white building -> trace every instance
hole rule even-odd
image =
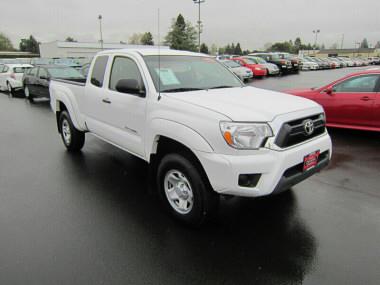
[[[87,43],[83,42],[72,42],[56,41],[52,41],[54,42],[42,43],[39,44],[40,52],[40,56],[44,58],[70,57],[93,57],[97,52],[101,51],[101,44],[98,42]],[[137,45],[132,45],[116,43],[103,43],[103,50],[115,49],[136,48],[150,48],[153,46]],[[167,49],[170,47],[162,46],[163,49]]]

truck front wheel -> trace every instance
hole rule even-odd
[[[219,195],[212,190],[202,173],[192,159],[183,154],[172,153],[164,156],[160,161],[157,172],[157,187],[160,198],[168,211],[178,219],[188,224],[198,226],[213,216],[217,209],[219,201]]]
[[[71,119],[67,111],[63,111],[60,113],[59,120],[59,126],[61,135],[63,142],[66,147],[68,151],[74,152],[79,151],[81,150],[84,144],[85,140],[85,133],[78,130],[77,130],[73,124]]]

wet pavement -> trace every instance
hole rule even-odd
[[[380,276],[380,151],[380,134],[345,130],[330,130],[334,147],[333,160],[328,169],[293,188],[293,190],[278,196],[255,199],[234,198],[222,201],[218,218],[206,227],[195,229],[184,227],[165,214],[154,195],[148,191],[146,163],[90,135],[86,136],[86,144],[81,154],[73,155],[66,152],[56,130],[54,114],[50,110],[47,102],[32,104],[21,98],[10,98],[0,92],[0,284],[255,284],[379,284]],[[252,85],[278,90],[298,86],[303,87],[310,83],[324,83],[352,70],[308,72],[297,75],[253,81]]]

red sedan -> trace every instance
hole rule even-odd
[[[267,70],[265,66],[257,63],[247,58],[237,57],[239,58],[232,58],[232,60],[233,60],[239,63],[239,64],[252,70],[254,78],[255,77],[263,77],[267,75]]]
[[[327,121],[327,126],[334,127],[374,131],[380,131],[380,70],[368,70],[351,74],[320,88],[287,90],[284,92],[294,95],[310,99],[315,101],[324,107]]]

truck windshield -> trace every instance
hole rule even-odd
[[[239,80],[222,64],[218,62],[213,58],[197,56],[160,56],[160,69],[159,64],[158,56],[154,55],[155,56],[144,56],[144,58],[156,88],[161,92],[182,92],[220,88],[243,87],[243,83]]]

